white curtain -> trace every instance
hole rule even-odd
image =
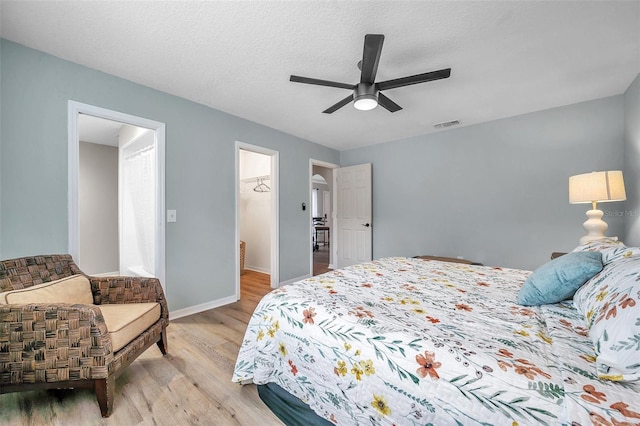
[[[155,196],[156,192],[155,171],[155,150],[153,145],[140,150],[125,158],[123,191],[125,191],[125,196],[129,197],[134,223],[138,249],[144,270],[152,276],[155,271]]]

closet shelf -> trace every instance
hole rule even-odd
[[[270,175],[266,175],[262,176],[256,176],[254,177],[241,179],[241,182],[246,183],[257,182],[260,180],[264,181],[265,180],[270,180]]]

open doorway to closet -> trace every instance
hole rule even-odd
[[[335,251],[332,246],[332,241],[335,240],[333,232],[335,228],[334,199],[334,171],[337,165],[311,160],[311,180],[311,238],[312,244],[311,250],[312,254],[311,258],[311,271],[314,276],[327,272],[334,268],[334,255]]]
[[[277,286],[279,282],[278,264],[278,184],[277,180],[278,152],[263,148],[237,142],[237,197],[236,208],[237,216],[236,227],[238,254],[237,283],[237,295],[239,299],[256,297]]]

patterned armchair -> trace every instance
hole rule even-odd
[[[156,342],[163,355],[167,353],[168,308],[159,279],[135,277],[92,277],[82,273],[70,255],[48,255],[0,261],[0,294],[21,294],[31,287],[37,288],[63,284],[68,280],[56,281],[79,274],[78,279],[90,283],[89,301],[93,297],[93,304],[63,303],[13,303],[9,298],[0,303],[0,394],[19,391],[62,388],[88,388],[94,390],[103,418],[112,414],[116,377],[144,351]],[[118,319],[122,304],[145,304],[153,308],[155,316],[147,316],[144,330],[116,341],[115,334],[107,330],[107,323],[111,324],[106,311],[117,308],[111,316]],[[125,309],[131,311],[144,305],[130,305]]]

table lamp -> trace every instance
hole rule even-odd
[[[577,175],[569,177],[569,198],[571,204],[592,203],[592,209],[588,210],[586,214],[588,218],[583,224],[587,234],[580,239],[580,244],[585,244],[590,241],[605,238],[604,234],[608,227],[607,223],[602,220],[603,212],[597,209],[597,202],[607,202],[622,201],[626,200],[626,196],[623,178],[622,171],[602,171]]]

